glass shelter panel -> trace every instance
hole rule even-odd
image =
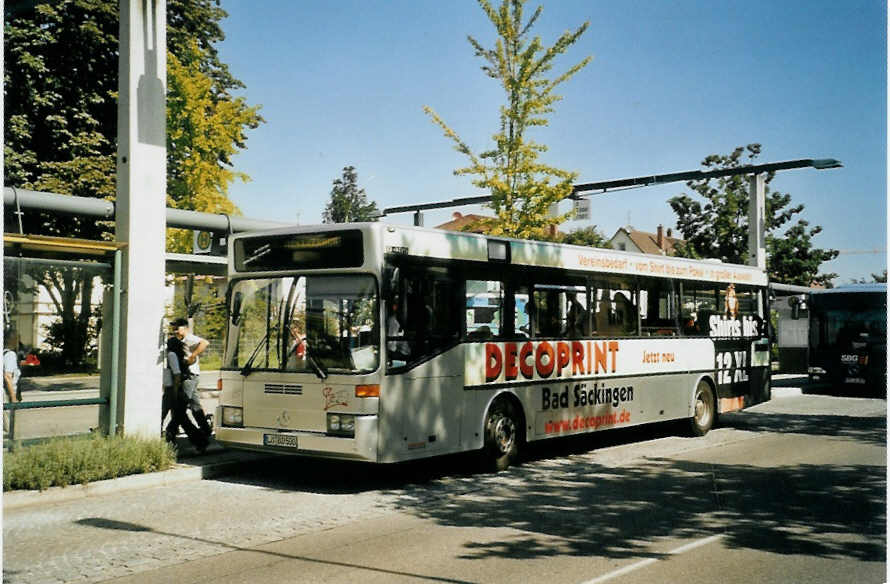
[[[9,375],[17,402],[36,402],[35,391],[90,390],[84,395],[71,394],[54,396],[60,401],[72,401],[100,397],[100,367],[104,367],[111,354],[113,268],[109,259],[103,262],[81,259],[73,253],[64,256],[77,259],[13,257],[4,256],[3,287],[4,369]],[[102,425],[96,404],[75,407],[24,409],[4,412],[4,431],[7,439],[16,440],[88,433]],[[4,386],[4,402],[10,402],[10,396]]]

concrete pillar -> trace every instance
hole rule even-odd
[[[0,149],[0,179],[5,187],[6,184],[5,179],[5,160],[4,158],[5,148]],[[3,50],[4,55],[0,55],[0,75],[5,79],[5,50]],[[5,282],[5,261],[0,261],[0,282]],[[0,322],[0,327],[5,331],[8,324],[6,321],[6,311],[3,310],[2,322]],[[5,121],[6,120],[3,100],[0,100],[0,116]],[[0,213],[0,219],[3,223],[5,234],[5,209],[6,205],[4,203],[3,209]],[[5,145],[5,122],[0,130],[0,138]],[[0,42],[4,48],[5,46],[4,26],[4,30],[0,30]],[[3,249],[0,252],[5,260],[5,246],[0,246]]]
[[[120,42],[116,230],[116,241],[126,242],[122,260],[121,310],[119,356],[119,394],[117,402],[118,428],[128,435],[159,437],[162,375],[162,346],[165,336],[164,316],[165,224],[166,202],[165,95],[166,73],[166,0],[120,0]]]
[[[766,253],[765,234],[766,230],[765,219],[765,174],[754,174],[749,176],[749,254],[749,264],[764,270],[766,269]]]

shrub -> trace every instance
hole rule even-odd
[[[72,484],[81,484],[128,475],[165,470],[171,468],[176,459],[174,450],[161,438],[151,439],[121,436],[106,437],[97,435],[87,437],[64,437],[25,447],[4,454],[3,467],[3,490],[30,489],[43,490],[52,486],[66,486]]]

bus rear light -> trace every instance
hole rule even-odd
[[[223,382],[221,377],[220,376],[217,380],[217,391],[222,391],[223,387]]]
[[[380,388],[379,384],[374,384],[370,385],[357,385],[355,388],[355,396],[359,398],[380,397]]]

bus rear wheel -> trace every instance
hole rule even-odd
[[[693,402],[693,415],[689,421],[689,428],[691,436],[704,436],[713,427],[716,417],[717,412],[716,407],[716,398],[713,390],[709,384],[705,381],[700,381],[697,385]]]
[[[505,399],[498,399],[491,405],[486,416],[484,429],[485,441],[483,449],[483,464],[486,470],[497,472],[502,471],[518,461],[520,445],[522,441],[522,427],[520,417],[513,403]]]

